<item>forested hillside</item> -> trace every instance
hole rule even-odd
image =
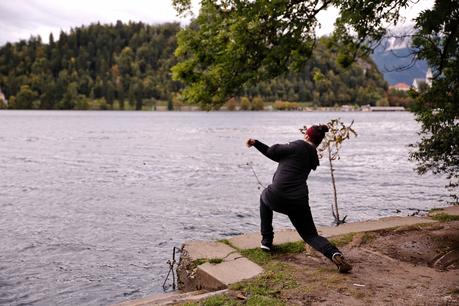
[[[149,25],[142,23],[134,23],[124,24],[119,21],[114,25],[94,24],[73,29],[68,33],[61,32],[58,39],[50,35],[48,44],[44,44],[40,37],[33,37],[29,40],[3,46],[0,50],[0,88],[8,100],[8,107],[20,109],[86,109],[90,108],[107,109],[141,109],[144,104],[152,105],[157,101],[179,101],[175,96],[181,88],[181,84],[171,80],[170,68],[178,61],[174,56],[176,45],[176,34],[180,29],[180,25],[176,23]],[[320,106],[328,106],[338,104],[383,104],[387,102],[385,95],[386,83],[370,59],[362,60],[345,70],[336,64],[335,51],[325,47],[327,38],[319,40],[319,46],[314,57],[300,73],[292,73],[287,76],[277,78],[269,82],[248,85],[241,94],[250,98],[258,96],[267,101],[279,100],[301,102],[311,102]]]
[[[289,101],[312,102],[317,105],[322,106],[328,106],[348,104],[366,105],[387,104],[385,93],[387,85],[378,69],[371,59],[360,59],[349,67],[345,68],[337,63],[335,50],[328,48],[328,38],[324,37],[319,40],[315,52],[313,56],[300,73],[291,73],[286,76],[276,78],[269,82],[265,82],[253,85],[245,90],[245,94],[251,96],[260,96],[267,100],[272,101],[279,99]]]
[[[141,23],[124,24],[118,21],[115,25],[106,25],[94,24],[74,29],[68,34],[61,32],[57,41],[50,35],[49,44],[43,44],[39,37],[13,44],[8,44],[0,50],[0,87],[14,108],[69,109],[87,107],[87,99],[105,99],[109,108],[116,100],[120,103],[119,108],[123,108],[126,101],[140,110],[143,99],[168,99],[172,92],[179,90],[179,84],[171,80],[169,70],[174,62],[173,52],[176,46],[175,35],[180,27],[175,23],[152,26]]]

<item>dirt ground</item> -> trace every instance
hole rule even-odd
[[[336,273],[334,265],[320,255],[310,250],[299,254],[287,255],[280,260],[288,265],[295,279],[302,284],[301,288],[281,290],[280,297],[290,305],[459,305],[459,221],[429,225],[401,228],[370,233],[354,235],[340,248],[353,266],[352,273],[343,275]]]

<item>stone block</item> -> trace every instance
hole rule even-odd
[[[214,264],[206,263],[198,267],[198,271],[202,271],[212,276],[217,280],[222,283],[228,285],[247,279],[254,277],[258,275],[264,271],[261,267],[244,257],[241,257],[230,261],[223,262],[219,264]]]

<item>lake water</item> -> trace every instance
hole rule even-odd
[[[258,231],[258,199],[260,191],[247,162],[251,162],[261,181],[268,184],[277,165],[253,149],[246,148],[245,140],[251,136],[269,144],[282,143],[301,138],[298,127],[325,122],[338,116],[348,122],[354,119],[358,137],[343,144],[341,159],[335,163],[338,197],[341,214],[347,215],[350,222],[395,215],[411,214],[413,208],[424,209],[445,205],[445,180],[434,176],[418,176],[413,170],[414,164],[408,161],[409,145],[417,140],[418,125],[411,113],[251,112],[87,112],[45,111],[1,111],[0,120],[0,305],[106,305],[162,291],[161,285],[168,270],[166,262],[171,256],[172,248],[190,239],[220,239],[246,232]],[[331,225],[332,186],[327,161],[323,159],[322,166],[309,177],[310,203],[316,224]],[[274,223],[276,229],[291,227],[288,218],[277,214]]]

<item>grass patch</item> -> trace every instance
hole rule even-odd
[[[223,262],[223,259],[219,258],[212,258],[208,260],[209,263],[214,264],[218,264]]]
[[[230,242],[228,239],[223,239],[221,240],[217,240],[217,242],[222,243],[229,246],[233,248],[235,248]]]
[[[207,259],[203,258],[199,258],[197,259],[192,262],[195,267],[196,265],[196,267],[207,262]]]
[[[256,278],[251,281],[247,282],[242,282],[239,286],[239,290],[245,293],[246,296],[251,295],[256,295],[274,297],[278,296],[280,292],[280,289],[273,286],[274,281],[272,281],[273,277],[273,273],[268,271],[263,274],[263,275]]]
[[[180,304],[180,305],[185,306],[222,306],[220,305],[227,306],[232,306],[241,305],[238,301],[233,299],[225,294],[221,294],[219,295],[215,295],[197,303],[198,302],[189,302],[184,304]]]
[[[266,266],[266,271],[259,276],[249,281],[243,281],[230,286],[230,289],[243,292],[245,296],[251,297],[256,296],[269,298],[269,299],[276,304],[266,304],[269,305],[281,305],[280,297],[279,296],[282,290],[293,289],[299,286],[293,275],[293,273],[288,265],[284,263],[272,262]],[[247,302],[249,305],[249,300]]]
[[[238,305],[239,303],[226,295],[215,295],[205,300],[201,305],[206,306],[218,306],[223,305],[227,306]]]
[[[451,215],[446,213],[439,213],[434,215],[430,217],[434,220],[436,220],[442,222],[456,221],[459,220],[459,216],[455,215]]]
[[[337,247],[341,247],[351,242],[353,239],[355,233],[351,233],[347,234],[335,237],[329,241]]]
[[[279,299],[274,297],[256,294],[252,295],[245,301],[240,301],[233,298],[227,295],[223,294],[221,295],[217,295],[210,297],[207,299],[198,303],[194,302],[183,304],[180,305],[184,306],[232,306],[241,305],[258,306],[262,305],[271,306],[281,306],[286,305]]]
[[[269,262],[272,258],[272,255],[268,252],[263,251],[259,248],[255,248],[257,249],[251,249],[241,250],[240,252],[243,256],[256,263],[260,265],[264,265]]]
[[[192,262],[196,267],[205,263],[208,262],[212,264],[218,264],[224,261],[223,260],[222,258],[213,258],[209,259],[203,258],[198,258]]]
[[[271,306],[278,306],[285,305],[282,301],[276,298],[264,296],[256,295],[252,296],[247,300],[247,301],[246,305],[253,306],[258,306],[262,305]]]
[[[445,210],[442,208],[433,208],[429,210],[429,213],[437,212]]]
[[[250,260],[260,265],[265,265],[269,262],[274,258],[275,258],[279,255],[286,254],[293,254],[300,253],[304,251],[304,241],[296,241],[298,242],[284,243],[286,244],[275,245],[272,252],[268,252],[264,251],[259,248],[252,249],[240,250],[241,254]]]
[[[295,253],[300,253],[304,251],[305,249],[304,242],[302,241],[296,241],[298,242],[293,242],[281,244],[274,247],[274,253],[277,254],[283,254],[287,253],[291,254]]]

